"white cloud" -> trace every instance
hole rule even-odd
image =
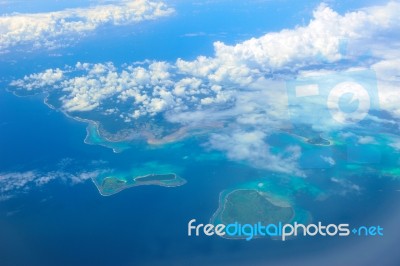
[[[0,179],[1,187],[0,185],[1,193],[2,193],[17,189],[23,188],[27,186],[27,184],[33,182],[36,178],[37,177],[35,172],[33,171],[29,171],[25,172],[9,173],[4,173],[0,174]]]
[[[321,156],[321,159],[326,162],[331,166],[333,166],[337,163],[336,162],[332,157],[325,156]]]
[[[348,193],[359,193],[361,192],[361,188],[359,185],[355,184],[350,181],[346,179],[342,179],[334,177],[333,176],[330,180],[335,183],[341,186],[342,188],[342,190],[338,194],[345,195]]]
[[[101,110],[108,104],[114,105],[116,101],[122,104],[131,103],[125,110],[123,117],[130,116],[137,118],[145,116],[152,116],[167,111],[179,111],[191,109],[199,109],[203,105],[216,105],[225,103],[232,98],[228,90],[224,90],[218,85],[207,86],[203,80],[193,77],[189,78],[185,77],[176,80],[174,72],[174,66],[165,62],[147,62],[147,67],[131,65],[119,70],[111,63],[97,64],[79,63],[74,67],[67,67],[65,71],[49,69],[39,73],[26,76],[22,79],[11,82],[10,85],[16,88],[16,91],[41,89],[47,92],[60,94],[58,103],[52,103],[67,113],[82,112],[87,112],[95,110]],[[104,109],[102,113],[117,114],[116,112],[105,112],[111,108]]]
[[[23,80],[12,81],[10,85],[17,87],[22,87],[27,90],[29,91],[37,89],[42,89],[48,87],[46,86],[51,86],[63,79],[63,71],[62,71],[58,68],[54,69],[48,69],[43,72],[35,74],[32,74],[28,76],[25,76]]]
[[[37,171],[13,172],[0,173],[0,199],[7,199],[11,198],[14,194],[18,194],[20,192],[27,191],[35,187],[39,187],[49,183],[55,180],[59,180],[67,183],[73,185],[81,183],[93,178],[99,175],[103,171],[99,170],[92,171],[85,171],[74,173],[72,173],[61,171],[41,172]]]
[[[198,76],[213,76],[217,80],[222,78],[222,72],[231,79],[235,79],[229,72],[249,77],[247,73],[259,68],[265,71],[273,71],[285,68],[298,68],[302,66],[308,66],[326,61],[332,62],[358,55],[360,47],[353,45],[363,42],[362,49],[371,49],[376,42],[373,38],[386,31],[392,31],[400,28],[399,18],[397,14],[400,10],[400,2],[390,2],[384,6],[366,8],[356,12],[349,12],[342,16],[323,4],[314,11],[314,17],[307,26],[283,30],[279,32],[268,33],[259,38],[254,38],[232,46],[219,42],[214,43],[215,57],[208,57],[201,56],[193,62],[178,61],[177,65],[181,71]],[[342,51],[342,47],[346,43],[352,50]]]
[[[146,20],[151,20],[170,15],[175,11],[162,2],[146,0],[125,0],[118,3],[101,5],[85,8],[81,8],[67,9],[60,11],[44,13],[17,14],[4,15],[0,17],[0,52],[4,51],[13,46],[21,44],[32,43],[34,47],[50,47],[62,45],[65,39],[93,31],[103,25],[109,24],[116,25],[121,25],[130,24]]]
[[[298,170],[297,161],[301,155],[300,147],[296,146],[289,146],[284,151],[279,154],[274,154],[270,151],[270,147],[265,141],[266,133],[258,130],[248,132],[239,130],[229,134],[212,134],[210,140],[210,146],[214,149],[226,152],[228,158],[234,160],[241,161],[245,161],[256,167],[273,171],[287,173],[296,174],[303,177],[305,174]]]
[[[359,136],[358,139],[358,143],[361,144],[377,144],[377,142],[374,137],[368,136]]]

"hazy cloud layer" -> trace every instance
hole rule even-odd
[[[0,173],[0,201],[3,199],[7,199],[19,192],[27,191],[33,188],[42,186],[56,180],[64,182],[73,185],[81,183],[96,177],[102,172],[100,170],[90,171],[85,171],[73,173],[61,171],[39,172],[41,171],[31,170],[33,171],[17,172],[10,172]]]

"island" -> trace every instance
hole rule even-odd
[[[316,136],[318,137],[309,138],[305,141],[308,143],[314,145],[326,146],[330,146],[331,144],[331,142],[329,140],[325,139],[320,136]]]
[[[283,222],[290,222],[294,217],[295,213],[293,208],[289,203],[272,197],[267,193],[254,189],[238,189],[229,193],[225,196],[221,205],[215,216],[221,223],[226,224],[237,222],[243,224],[254,224],[260,222],[264,224]]]
[[[166,187],[174,187],[184,185],[187,181],[174,173],[163,173],[159,174],[153,173],[148,175],[133,177],[125,177],[109,176],[102,178],[102,182],[98,182],[95,178],[94,182],[99,191],[101,195],[105,196],[109,196],[117,193],[125,189],[132,187],[144,185],[156,185]]]
[[[218,208],[210,219],[210,223],[214,225],[223,224],[226,226],[234,224],[247,225],[253,225],[260,224],[264,226],[271,225],[279,226],[279,224],[292,224],[295,222],[303,224],[308,224],[312,222],[312,216],[310,212],[296,205],[296,191],[302,190],[305,194],[307,192],[319,194],[311,188],[305,185],[304,180],[298,179],[294,180],[290,179],[290,187],[281,187],[282,178],[269,177],[268,179],[260,179],[256,181],[246,182],[234,187],[222,191],[219,196],[219,204]],[[233,235],[231,234],[225,234],[222,238],[231,239],[245,239],[248,237],[244,234]],[[278,235],[272,235],[268,236],[257,234],[251,236],[255,238],[264,237],[269,237],[273,240],[279,239]]]

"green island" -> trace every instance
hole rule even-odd
[[[295,212],[291,205],[287,202],[275,199],[266,193],[253,189],[237,189],[226,195],[223,206],[218,216],[220,220],[223,224],[227,224],[237,222],[243,224],[254,224],[258,222],[265,224],[284,222],[289,222],[293,219]]]
[[[156,185],[166,187],[173,187],[180,186],[186,183],[186,180],[173,173],[161,174],[157,174],[153,173],[148,175],[133,177],[124,177],[108,176],[102,178],[101,182],[94,181],[101,195],[105,196],[109,196],[117,193],[125,189],[132,187],[144,185]]]
[[[112,194],[116,193],[124,189],[125,189],[126,184],[127,182],[126,180],[122,180],[118,178],[111,176],[106,178],[104,178],[102,183],[101,186],[102,191],[109,192],[113,192]]]
[[[312,138],[308,138],[306,142],[310,144],[315,145],[327,146],[331,145],[331,142],[330,141],[325,139],[320,136]]]
[[[327,146],[329,146],[335,143],[331,141],[326,139],[321,136],[322,132],[315,131],[313,128],[308,125],[303,124],[301,125],[295,125],[293,128],[284,130],[282,130],[290,135],[291,135],[301,139],[303,142],[314,145]]]
[[[305,224],[309,224],[312,220],[312,216],[310,212],[295,204],[297,192],[301,191],[315,198],[321,198],[324,194],[319,189],[309,185],[303,178],[297,178],[293,177],[286,179],[282,176],[270,176],[270,177],[243,183],[238,186],[222,191],[219,196],[219,204],[218,208],[210,219],[210,223],[215,225],[220,224],[225,224],[225,225],[237,223],[242,224],[255,224],[260,223],[264,225],[272,224],[287,223],[291,224],[295,222]],[[231,236],[225,235],[224,238],[231,239],[244,239],[246,236]],[[282,185],[284,181],[285,186]],[[270,237],[274,240],[276,238]]]

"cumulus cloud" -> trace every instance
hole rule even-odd
[[[270,150],[270,146],[265,142],[266,133],[257,130],[251,131],[243,131],[239,130],[229,134],[212,134],[210,140],[210,146],[214,149],[226,152],[228,158],[233,160],[242,161],[246,161],[259,168],[266,169],[277,172],[296,174],[303,177],[305,174],[298,170],[297,161],[301,156],[301,149],[297,146],[289,146],[283,153],[273,154]]]
[[[51,104],[59,107],[67,113],[97,111],[136,119],[141,117],[157,115],[166,111],[173,112],[181,112],[185,110],[200,110],[203,106],[214,106],[226,103],[231,100],[231,89],[224,89],[219,85],[213,85],[205,84],[203,80],[194,77],[177,79],[173,65],[165,62],[147,62],[147,67],[132,65],[119,69],[111,63],[97,64],[79,63],[73,67],[69,67],[65,70],[55,69],[48,69],[40,73],[28,75],[22,79],[13,81],[9,84],[14,87],[17,92],[41,90],[48,93],[55,93],[60,95],[57,102]],[[117,113],[118,109],[102,107],[116,105],[114,104],[125,105],[124,113]]]
[[[214,43],[215,57],[208,57],[200,56],[193,62],[178,61],[178,66],[182,71],[199,76],[207,76],[219,80],[225,77],[237,79],[233,76],[239,76],[249,77],[248,72],[253,72],[257,69],[261,69],[265,72],[280,70],[284,68],[292,69],[324,62],[333,62],[359,55],[361,48],[365,52],[373,52],[371,48],[376,47],[377,43],[374,37],[383,35],[384,32],[392,32],[399,28],[399,18],[396,14],[400,11],[400,2],[390,2],[384,6],[366,8],[361,10],[340,15],[324,4],[320,5],[314,12],[314,17],[307,26],[286,29],[279,32],[268,33],[258,38],[254,38],[232,46],[219,42]],[[348,46],[347,51],[342,50],[344,45]],[[355,45],[362,43],[362,48]]]
[[[342,70],[373,69],[377,74],[381,108],[399,117],[398,75],[400,40],[396,34],[400,29],[399,17],[400,3],[392,1],[385,5],[366,8],[341,15],[324,4],[316,8],[308,25],[274,32],[233,45],[228,45],[221,42],[214,43],[214,56],[200,56],[191,62],[179,58],[174,62],[145,61],[117,67],[110,63],[89,64],[81,63],[62,69],[51,69],[24,77],[11,83],[17,90],[42,90],[53,96],[54,105],[70,115],[78,114],[82,117],[86,114],[114,121],[120,120],[129,123],[142,119],[150,121],[152,117],[160,116],[167,122],[183,125],[206,125],[219,122],[224,128],[210,137],[209,143],[212,148],[225,152],[230,159],[251,162],[255,165],[280,172],[298,172],[295,161],[301,152],[297,147],[288,147],[294,156],[288,156],[286,150],[279,154],[272,153],[265,137],[276,131],[290,126],[285,80],[316,76],[322,79],[329,74],[336,74]],[[334,127],[329,121],[310,119],[320,110],[298,103],[296,111],[303,116],[303,120],[319,130]],[[368,117],[376,122],[391,122],[378,117]],[[320,108],[326,108],[326,102],[320,102]],[[325,158],[329,164],[335,162]],[[364,137],[361,142],[369,142]]]
[[[35,74],[32,74],[28,76],[25,76],[23,80],[19,80],[11,82],[11,85],[17,87],[24,87],[27,91],[31,91],[37,89],[42,89],[48,86],[52,86],[63,78],[63,71],[62,71],[58,68],[54,69],[48,69],[43,72]]]
[[[4,51],[13,46],[21,44],[33,44],[34,47],[47,47],[60,46],[64,40],[79,35],[81,36],[98,28],[103,25],[109,24],[116,25],[124,25],[171,15],[175,11],[162,2],[147,0],[124,0],[119,3],[101,5],[85,8],[66,9],[61,11],[42,13],[18,13],[0,16],[0,52]]]

